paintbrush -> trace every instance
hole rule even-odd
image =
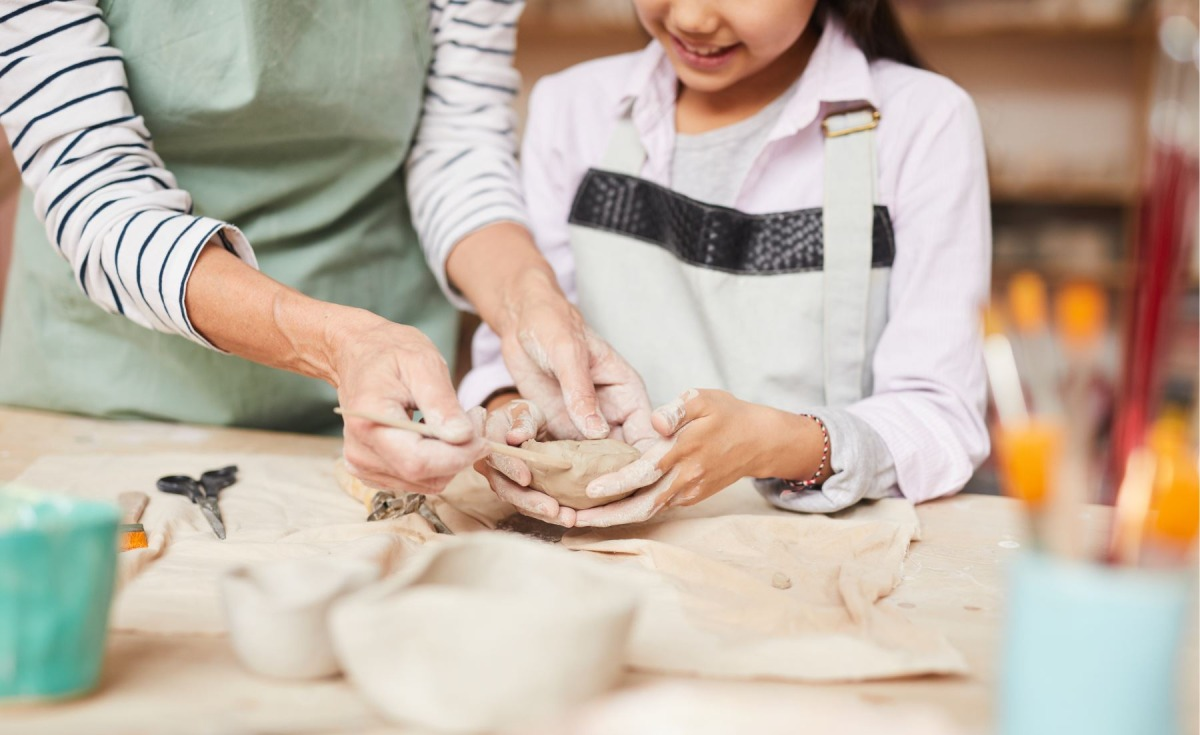
[[[1014,355],[1008,339],[1001,330],[1000,320],[994,311],[989,310],[984,319],[985,341],[984,352],[988,378],[999,422],[998,439],[998,464],[1008,494],[1024,502],[1029,513],[1034,548],[1045,548],[1047,532],[1044,513],[1051,491],[1050,487],[1061,441],[1061,431],[1058,424],[1031,420]]]
[[[1069,421],[1070,431],[1065,432],[1061,467],[1050,511],[1049,525],[1054,552],[1068,558],[1079,558],[1089,556],[1079,515],[1082,508],[1092,499],[1098,483],[1092,469],[1090,450],[1095,437],[1098,415],[1096,404],[1096,382],[1100,373],[1098,361],[1107,322],[1107,296],[1098,285],[1082,282],[1064,285],[1055,296],[1055,327],[1063,347],[1065,361],[1061,404]]]
[[[1017,364],[1026,368],[1022,375],[1028,385],[1033,401],[1034,410],[1041,415],[1059,415],[1063,408],[1057,389],[1058,369],[1054,345],[1048,329],[1048,300],[1046,284],[1040,275],[1031,271],[1024,271],[1015,275],[1008,284],[1008,301],[1016,336],[1011,342]]]
[[[143,492],[123,492],[118,497],[118,503],[121,509],[122,513],[119,529],[119,547],[121,551],[148,547],[148,540],[144,527],[140,522],[142,514],[149,501],[149,497]]]
[[[1112,542],[1109,552],[1109,562],[1118,564],[1136,565],[1139,559],[1152,499],[1157,463],[1154,453],[1144,445],[1131,452],[1127,460],[1123,480],[1118,490],[1114,519]]]
[[[446,441],[435,428],[409,419],[393,418],[367,412],[348,411],[336,406],[334,412],[340,415],[368,420],[384,426],[413,432],[429,438]],[[529,463],[560,470],[570,469],[572,465],[569,461],[556,459],[528,450],[489,440],[484,441],[492,453],[509,456]]]

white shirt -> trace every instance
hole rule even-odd
[[[192,214],[192,201],[155,152],[145,122],[131,105],[121,51],[108,45],[109,31],[95,0],[0,1],[0,120],[51,242],[71,265],[79,285],[97,306],[149,328],[180,335],[211,347],[192,327],[183,302],[186,282],[199,251],[213,238],[254,266],[253,247],[233,224]],[[470,306],[448,289],[444,263],[454,245],[466,235],[498,220],[526,223],[515,163],[515,115],[512,104],[520,78],[512,66],[517,21],[523,7],[523,0],[433,0],[430,4],[434,52],[420,126],[407,166],[408,196],[426,259],[442,286],[461,309]]]
[[[869,62],[838,24],[828,24],[788,103],[755,158],[733,206],[755,214],[819,207],[823,201],[823,139],[820,123],[825,102],[866,99],[882,112],[877,141],[877,201],[888,207],[895,232],[896,253],[888,293],[888,320],[873,358],[874,393],[846,409],[873,429],[893,456],[899,492],[916,502],[959,491],[990,450],[984,418],[986,391],[980,319],[990,280],[991,233],[985,155],[977,115],[968,94],[945,78],[888,60]],[[629,105],[647,157],[642,177],[669,188],[675,137],[674,119],[677,78],[659,43],[653,42],[644,51],[589,62],[541,80],[533,92],[522,156],[524,188],[535,236],[570,299],[576,292],[567,221],[573,198],[585,172],[600,162],[618,118]],[[473,341],[474,369],[463,382],[459,397],[469,406],[512,381],[504,369],[495,333],[483,327]]]

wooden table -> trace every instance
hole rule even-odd
[[[171,732],[314,732],[373,729],[386,731],[378,717],[341,681],[296,684],[264,681],[242,671],[225,642],[208,636],[172,636],[117,633],[110,640],[105,679],[98,693],[77,702],[0,713],[0,731],[11,721],[21,733],[46,732],[159,731],[163,722]],[[925,703],[943,712],[968,732],[989,732],[993,716],[996,658],[1003,608],[1003,567],[1026,541],[1018,506],[1007,498],[961,495],[918,507],[924,535],[907,559],[904,583],[884,603],[901,608],[912,621],[941,630],[964,653],[972,673],[965,677],[936,677],[824,687],[853,695],[866,706]],[[0,481],[10,480],[44,454],[130,454],[171,451],[228,451],[330,456],[338,453],[338,439],[266,432],[167,425],[145,422],[109,422],[31,411],[0,409]],[[1195,642],[1189,648],[1188,732],[1196,732]],[[744,682],[728,686],[795,696],[800,684]],[[1088,509],[1098,527],[1108,519],[1106,508]],[[122,729],[101,724],[124,722]],[[634,674],[634,683],[651,678]],[[303,729],[288,725],[303,721]]]

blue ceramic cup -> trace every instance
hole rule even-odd
[[[116,505],[54,496],[0,486],[0,701],[8,699],[34,700],[76,696],[96,686],[103,658],[116,564],[119,512]]]
[[[1185,623],[1194,603],[1193,571],[1128,569],[1067,561],[1040,554],[1028,554],[1017,560],[1011,572],[1001,679],[1000,728],[1001,735],[1031,735],[1073,733],[1093,735],[1175,735],[1179,732],[1181,653],[1184,647]]]

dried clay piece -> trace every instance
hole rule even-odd
[[[585,441],[565,440],[547,442],[527,441],[521,445],[523,449],[570,461],[572,467],[567,470],[554,469],[530,463],[532,478],[531,487],[549,495],[565,506],[578,510],[588,509],[626,497],[633,492],[602,498],[589,498],[584,491],[591,480],[629,465],[641,455],[638,451],[625,443],[611,439]]]

